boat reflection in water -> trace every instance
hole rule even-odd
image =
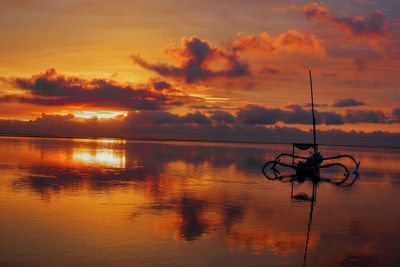
[[[0,211],[2,215],[0,222],[0,266],[59,266],[63,265],[106,266],[204,266],[299,266],[304,260],[306,243],[307,266],[317,266],[328,263],[333,266],[360,265],[395,266],[399,261],[399,203],[397,199],[400,189],[400,156],[397,150],[352,148],[351,153],[363,162],[362,178],[351,187],[339,188],[323,182],[318,184],[318,205],[313,208],[314,202],[289,202],[290,184],[274,182],[267,183],[260,177],[259,170],[265,159],[283,152],[287,146],[275,145],[253,145],[183,142],[151,142],[63,139],[19,138],[0,138],[0,153],[7,156],[0,158]],[[313,184],[293,182],[293,198],[308,199],[301,192],[313,192]],[[345,148],[323,147],[327,156],[347,152]],[[313,229],[306,235],[308,219]],[[331,175],[336,170],[327,170]]]
[[[292,153],[280,153],[275,159],[265,163],[261,170],[266,179],[273,181],[288,182],[291,184],[290,199],[294,202],[310,202],[310,208],[304,254],[303,266],[306,266],[306,262],[310,237],[314,206],[317,199],[317,189],[320,183],[328,183],[338,187],[351,187],[360,177],[358,172],[360,163],[356,161],[354,157],[350,155],[340,155],[324,158],[318,150],[318,145],[314,143],[312,144],[298,144],[294,143],[292,146]],[[294,189],[295,183],[300,184],[306,182],[312,183],[311,195],[303,192],[299,193],[295,193]],[[355,164],[355,169],[351,174],[346,165],[339,161],[331,161],[334,160],[341,160],[346,159]],[[295,155],[295,148],[305,151],[310,151],[309,156]],[[286,168],[288,172],[292,171],[292,174],[282,174],[282,168]],[[282,160],[288,158],[292,162],[286,163]],[[325,173],[326,169],[330,171]],[[323,172],[325,176],[321,174]]]
[[[271,179],[267,174],[266,177],[271,180],[276,180],[284,182],[290,182],[291,186],[290,197],[291,201],[295,202],[306,203],[310,203],[309,218],[308,217],[307,232],[305,242],[303,266],[306,266],[307,257],[313,216],[315,203],[317,202],[317,191],[319,184],[324,182],[329,183],[335,186],[342,187],[349,187],[353,185],[360,177],[357,171],[350,179],[350,174],[346,168],[339,165],[341,170],[346,170],[342,177],[334,178],[322,178],[320,171],[316,172],[311,176],[305,176],[298,172],[294,175],[287,175],[275,176]],[[310,182],[312,185],[311,195],[303,192],[295,192],[295,183],[303,183],[306,182]],[[264,170],[263,169],[263,173],[266,174]]]

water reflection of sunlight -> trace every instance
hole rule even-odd
[[[74,139],[75,142],[83,142],[92,143],[109,144],[126,144],[126,140],[125,139],[109,138],[103,138],[99,139]]]
[[[81,163],[90,164],[96,164],[101,165],[118,168],[125,168],[126,159],[124,150],[119,150],[100,148],[93,149],[81,148],[77,148],[79,149],[74,149],[73,154],[73,160]]]
[[[113,139],[109,138],[111,139],[96,139],[96,142],[99,143],[114,144],[125,144],[126,142],[126,140],[124,139]]]

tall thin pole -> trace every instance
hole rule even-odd
[[[315,151],[316,139],[316,122],[315,117],[314,104],[313,91],[312,74],[310,69],[309,71],[309,77],[310,81],[311,95],[312,113],[313,121],[313,139],[314,149]]]

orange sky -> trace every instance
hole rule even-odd
[[[42,113],[57,115],[74,114],[73,121],[92,117],[107,118],[152,111],[155,116],[175,116],[174,122],[198,124],[189,114],[208,119],[211,124],[223,124],[230,127],[235,123],[267,127],[276,126],[309,129],[310,118],[303,118],[310,109],[305,105],[309,102],[308,69],[312,68],[321,127],[325,130],[338,129],[345,130],[398,132],[400,119],[399,69],[400,65],[399,39],[400,7],[391,0],[373,1],[264,1],[203,1],[196,3],[180,0],[160,1],[131,1],[69,0],[11,1],[5,0],[0,2],[0,25],[3,30],[0,46],[0,120],[33,120],[42,117]]]

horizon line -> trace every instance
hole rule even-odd
[[[258,144],[263,145],[291,145],[295,143],[286,142],[266,142],[244,141],[222,140],[208,139],[174,139],[152,138],[145,138],[123,137],[116,137],[94,136],[87,137],[85,136],[61,136],[53,135],[43,136],[39,135],[19,134],[6,134],[0,133],[0,138],[5,137],[21,137],[32,138],[63,139],[93,139],[91,140],[100,139],[114,139],[131,141],[154,142],[183,142],[206,143],[212,143],[235,144],[245,144],[254,145]],[[337,147],[362,148],[390,149],[399,149],[400,151],[400,146],[391,146],[393,147],[385,146],[378,146],[352,145],[338,144],[334,144],[316,143],[320,146]],[[296,143],[300,142],[295,142]]]

